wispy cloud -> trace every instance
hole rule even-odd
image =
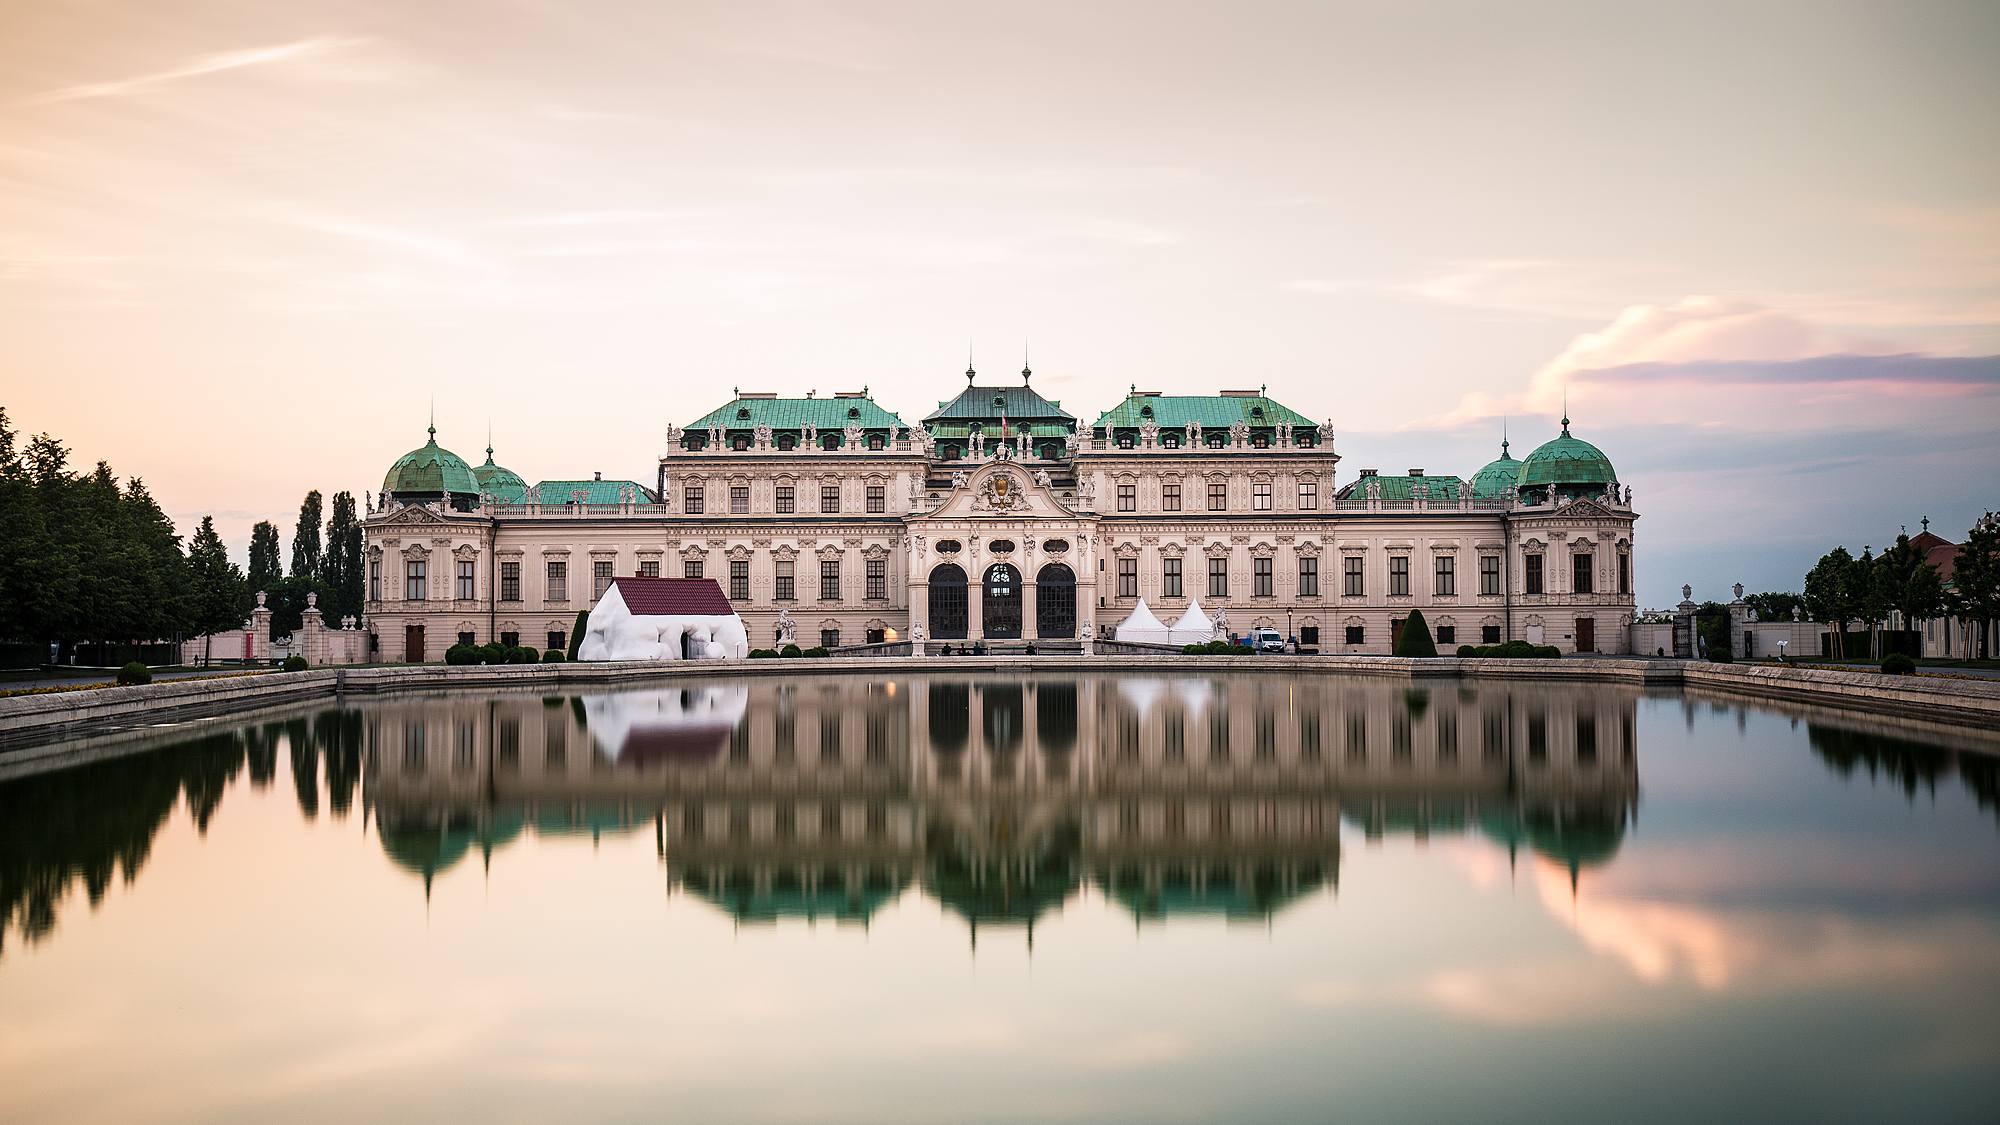
[[[117,81],[76,85],[62,88],[29,99],[27,104],[43,104],[81,99],[128,96],[179,80],[225,71],[284,62],[363,43],[359,38],[317,37],[290,43],[203,55],[165,70]]]

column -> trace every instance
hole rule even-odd
[[[1022,570],[1022,639],[1027,640],[1039,639],[1036,616],[1037,612],[1037,584],[1026,569]]]

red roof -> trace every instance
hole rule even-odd
[[[735,611],[714,579],[619,577],[613,580],[629,611],[637,616],[734,616]]]

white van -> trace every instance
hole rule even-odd
[[[1285,649],[1285,642],[1281,634],[1273,628],[1253,628],[1244,639],[1244,643],[1256,653],[1283,653]]]

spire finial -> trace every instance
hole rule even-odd
[[[1029,344],[1028,337],[1024,336],[1024,366],[1021,373],[1023,377],[1024,386],[1028,385],[1032,373],[1029,363]]]
[[[430,416],[428,430],[431,444],[435,444],[435,412],[434,395],[430,404],[429,412]]]
[[[1922,529],[1926,534],[1928,531],[1928,526],[1929,522],[1928,517],[1924,517],[1920,522]]]
[[[968,366],[965,373],[968,380],[968,390],[973,384],[975,373],[973,362],[973,341],[969,337],[968,344]]]
[[[1502,459],[1509,459],[1509,455],[1508,451],[1510,443],[1507,439],[1507,427],[1508,421],[1507,416],[1503,414],[1503,440],[1501,444],[1502,450]]]
[[[1570,421],[1567,413],[1566,398],[1566,384],[1564,385],[1563,398],[1562,437],[1570,437],[1569,431]]]

